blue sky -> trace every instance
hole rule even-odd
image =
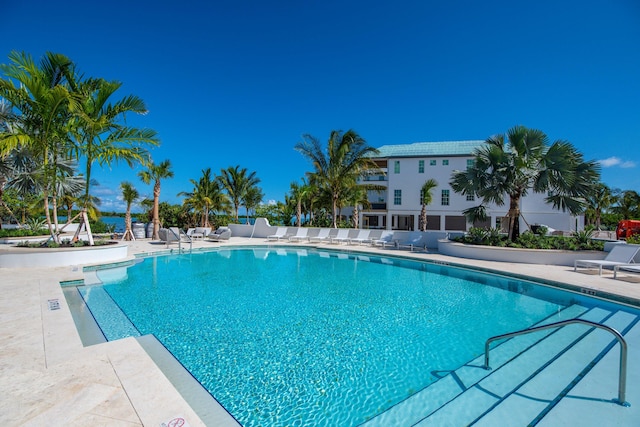
[[[171,160],[176,177],[162,182],[162,200],[179,204],[178,192],[192,190],[189,180],[198,178],[207,166],[218,175],[223,168],[239,165],[257,173],[267,200],[283,200],[291,182],[300,180],[312,166],[292,148],[306,132],[325,141],[332,129],[354,129],[374,147],[415,142],[484,139],[519,124],[545,131],[551,140],[564,139],[574,144],[589,159],[602,161],[602,181],[614,188],[640,190],[640,4],[637,0],[471,1],[256,1],[164,2],[160,1],[0,0],[0,62],[5,63],[10,50],[26,51],[38,59],[46,50],[68,55],[85,75],[124,82],[119,97],[132,93],[144,99],[150,112],[144,117],[129,118],[129,124],[156,129],[163,144],[152,151],[154,161]],[[152,196],[151,188],[137,179],[137,172],[123,164],[95,173],[100,185],[93,192],[103,199],[102,210],[121,209],[119,183],[129,179],[143,195]]]

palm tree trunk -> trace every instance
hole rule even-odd
[[[47,224],[52,241],[59,243],[59,239],[55,232],[51,219],[51,215],[49,209],[49,198],[47,189],[45,189],[43,196],[45,216]]]
[[[354,207],[353,218],[353,220],[354,228],[357,229],[359,228],[359,211],[357,203]]]
[[[426,206],[427,205],[423,204],[422,205],[420,216],[420,222],[419,227],[420,231],[425,232],[427,227],[427,219]]]
[[[160,227],[159,212],[159,206],[160,186],[160,182],[156,181],[154,188],[154,193],[153,216],[153,229],[152,240],[159,240],[159,234],[158,232]]]
[[[125,215],[125,226],[126,230],[124,235],[124,239],[128,241],[133,239],[131,239],[133,235],[131,227],[131,217],[130,206],[127,206],[127,209]]]
[[[6,206],[3,200],[4,188],[6,184],[6,179],[2,178],[0,178],[0,206]],[[0,231],[2,228],[2,219],[0,216]],[[11,215],[13,215],[10,210]]]
[[[57,232],[59,229],[59,224],[57,210],[58,206],[57,205],[57,197],[54,195],[52,198],[52,204],[53,218],[55,229]]]
[[[520,211],[519,207],[520,195],[511,195],[510,198],[510,206],[509,211],[507,215],[509,218],[509,227],[508,232],[509,240],[513,241],[517,240],[520,234],[519,229],[519,223]]]
[[[203,227],[208,227],[210,226],[209,221],[209,206],[206,202],[205,205],[203,209]]]

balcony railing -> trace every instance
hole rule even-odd
[[[375,175],[371,176],[362,177],[359,179],[362,183],[362,181],[371,182],[384,182],[388,181],[387,176],[381,175]]]
[[[387,208],[387,204],[385,203],[371,203],[371,209],[369,210],[386,210]]]

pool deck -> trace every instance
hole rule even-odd
[[[206,425],[158,367],[136,339],[131,338],[84,347],[60,286],[61,281],[78,280],[84,278],[80,267],[62,267],[58,268],[0,268],[0,377],[0,424],[7,426],[73,425],[80,426],[162,426],[177,418],[186,420],[185,426],[202,426]],[[311,246],[432,260],[459,265],[466,265],[565,283],[590,292],[613,294],[640,302],[640,275],[627,276],[615,281],[610,270],[599,276],[593,271],[580,270],[575,273],[571,267],[528,264],[511,264],[450,257],[438,254],[343,245],[315,244]],[[630,346],[627,400],[633,405],[627,409],[616,405],[594,405],[592,399],[575,399],[572,419],[546,419],[540,424],[560,426],[567,425],[598,426],[605,425],[607,420],[615,420],[618,426],[636,425],[640,415],[640,357],[633,351],[640,347],[640,336]],[[262,238],[233,238],[227,242],[194,241],[194,249],[236,245],[303,246],[297,243],[269,242]],[[146,239],[129,243],[129,255],[165,251],[165,246]],[[209,425],[237,425],[231,417],[222,411],[208,420]],[[0,251],[12,250],[9,245],[0,245]],[[51,309],[57,302],[60,309]]]

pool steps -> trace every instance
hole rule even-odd
[[[133,325],[129,319],[102,286],[84,286],[77,289],[78,293],[80,293],[84,302],[96,320],[98,325],[107,325],[108,329],[101,329],[107,340],[111,341],[132,336],[137,337],[141,335],[137,328]]]
[[[592,370],[573,387],[567,396],[555,405],[537,425],[537,427],[556,427],[562,425],[570,426],[577,425],[584,427],[600,427],[605,424],[623,426],[638,425],[638,408],[640,404],[640,372],[636,369],[628,370],[626,399],[632,407],[623,407],[619,405],[610,403],[602,398],[604,393],[606,399],[616,389],[619,357],[619,351],[614,347],[594,366]],[[629,366],[637,366],[640,349],[640,323],[637,323],[624,335],[629,347]],[[597,417],[594,417],[594,405],[597,405]],[[578,419],[577,414],[583,415]]]
[[[597,361],[601,359],[604,351],[609,351],[615,344],[617,353],[619,347],[608,332],[600,330],[593,330],[563,353],[557,356],[550,364],[522,383],[513,387],[501,400],[484,413],[474,425],[479,426],[488,426],[495,425],[498,420],[507,418],[515,425],[533,425],[547,414],[559,400],[567,394],[575,383],[584,377]],[[616,312],[603,323],[620,331],[626,331],[630,325],[634,325],[637,316],[624,312]],[[600,393],[602,400],[613,400],[617,395],[617,375],[613,375],[612,387],[600,387]]]
[[[429,386],[364,423],[363,427],[412,425],[427,426],[450,425],[504,425],[504,417],[514,418],[514,411],[511,405],[518,405],[518,414],[524,421],[517,420],[514,425],[526,425],[551,409],[558,397],[567,391],[567,387],[583,374],[583,370],[602,354],[603,349],[613,347],[617,341],[606,331],[594,330],[583,325],[572,325],[554,330],[547,330],[506,340],[491,349],[491,372],[483,369],[484,355],[480,356]],[[622,332],[638,322],[637,316],[624,312],[613,312],[599,308],[589,309],[574,304],[539,324],[545,324],[577,317],[606,324]],[[611,396],[605,395],[603,399],[617,396],[617,375],[614,375]],[[548,394],[532,397],[539,388]]]

